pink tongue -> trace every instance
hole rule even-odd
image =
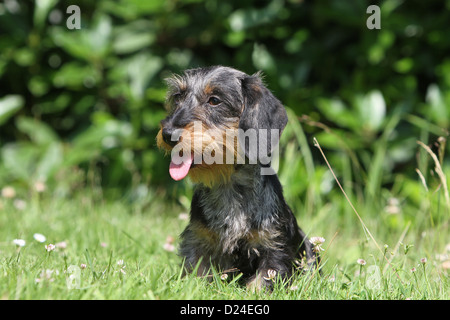
[[[191,165],[193,161],[193,155],[188,159],[184,159],[184,161],[180,164],[176,164],[172,161],[171,161],[169,169],[170,176],[175,180],[178,181],[184,178],[185,178],[189,171]]]

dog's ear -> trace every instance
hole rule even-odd
[[[288,120],[286,110],[279,100],[265,87],[261,79],[260,72],[253,75],[244,77],[241,81],[244,101],[244,106],[239,123],[240,135],[239,140],[247,158],[251,161],[256,161],[264,164],[268,164],[267,156],[269,157],[277,146],[282,132],[286,125]],[[257,140],[256,145],[252,145],[251,138],[246,144],[245,137],[250,137],[256,133]],[[255,149],[258,151],[255,159]],[[254,131],[250,134],[246,134],[250,131]]]

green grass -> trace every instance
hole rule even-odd
[[[5,299],[408,299],[449,299],[448,276],[443,268],[439,254],[445,254],[445,245],[449,234],[437,229],[432,234],[422,234],[408,224],[403,237],[379,230],[374,221],[367,221],[380,244],[388,243],[389,247],[382,254],[376,249],[370,239],[361,235],[361,229],[356,219],[344,225],[332,218],[333,210],[330,206],[324,206],[314,219],[302,219],[302,225],[327,238],[324,244],[322,274],[317,273],[296,278],[287,290],[278,285],[272,294],[250,292],[236,283],[221,280],[220,275],[216,273],[212,282],[194,277],[180,278],[181,262],[176,253],[163,245],[173,236],[176,247],[178,234],[182,231],[187,222],[179,218],[180,208],[169,208],[155,201],[147,211],[143,212],[119,201],[94,203],[88,198],[81,196],[73,200],[43,199],[34,198],[22,209],[17,209],[11,199],[3,200],[0,218],[0,233],[2,241],[0,249],[0,296]],[[79,283],[68,281],[70,266],[79,272]],[[65,241],[66,247],[47,252],[45,245],[59,243]],[[46,241],[41,243],[32,238],[36,232],[45,235]],[[26,239],[26,245],[22,247],[13,244],[13,239]],[[367,261],[366,265],[360,266],[357,262],[358,257]],[[325,225],[320,222],[327,216],[331,216]],[[372,282],[379,270],[379,282]],[[428,258],[425,264],[420,263],[421,258]],[[391,261],[389,266],[383,255]]]
[[[326,239],[323,245],[321,271],[294,278],[291,285],[284,287],[275,279],[275,290],[271,293],[249,291],[233,280],[222,281],[220,274],[214,273],[212,282],[192,276],[181,278],[181,260],[176,253],[179,235],[188,222],[179,215],[188,211],[192,188],[188,183],[183,191],[169,195],[167,191],[148,191],[141,200],[130,201],[128,197],[115,200],[107,200],[95,185],[91,191],[87,188],[69,198],[57,198],[48,189],[43,192],[25,191],[11,198],[0,196],[0,297],[4,299],[441,299],[449,299],[450,236],[448,231],[450,208],[446,202],[446,196],[439,179],[450,175],[448,167],[444,167],[440,175],[406,175],[386,176],[381,155],[370,162],[359,164],[355,152],[345,146],[345,140],[337,140],[338,150],[328,160],[360,218],[361,222],[337,184],[317,149],[310,146],[299,122],[291,122],[282,137],[283,154],[279,174],[288,201],[296,215],[301,228],[310,236],[320,236]],[[431,157],[423,149],[418,167],[425,173],[427,168],[434,168]],[[375,146],[374,154],[385,154],[389,147],[384,137],[383,142]],[[44,235],[47,239],[40,243],[32,236],[37,233]],[[13,243],[13,239],[23,239],[27,243],[21,247]],[[57,245],[55,250],[48,252],[45,247],[51,244]],[[383,187],[381,181],[390,181],[389,188]],[[365,265],[357,264],[359,259],[365,260]],[[65,248],[59,247],[63,241]]]

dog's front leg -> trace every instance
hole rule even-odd
[[[286,280],[291,276],[292,272],[289,267],[282,262],[277,260],[272,256],[266,258],[261,260],[257,269],[255,275],[251,276],[246,282],[247,288],[254,292],[255,291],[262,291],[266,290],[271,291],[273,288],[274,283],[277,279]]]
[[[246,283],[246,287],[253,292],[258,292],[266,290],[271,291],[273,288],[273,284],[271,280],[268,280],[267,273],[268,270],[258,270],[258,272],[253,276],[248,279]]]

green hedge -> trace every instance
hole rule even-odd
[[[381,9],[381,29],[369,30],[366,26],[368,1],[326,1],[274,0],[270,1],[166,0],[77,1],[81,14],[81,29],[69,30],[66,26],[70,1],[42,0],[33,2],[10,0],[0,4],[0,149],[0,184],[28,188],[40,180],[52,186],[57,194],[66,195],[78,188],[94,184],[121,192],[132,189],[137,196],[142,188],[167,188],[173,186],[167,175],[168,162],[154,145],[160,119],[164,117],[164,77],[191,67],[221,64],[235,67],[251,74],[262,69],[267,85],[292,111],[291,121],[300,120],[310,146],[315,135],[330,157],[338,159],[343,153],[349,155],[355,172],[361,172],[360,185],[372,174],[370,164],[377,160],[385,173],[374,180],[372,188],[392,185],[394,173],[416,178],[415,168],[426,164],[417,161],[417,139],[432,144],[440,136],[446,137],[450,122],[450,36],[450,1],[406,1],[388,0],[377,2]],[[381,142],[385,152],[373,157]],[[314,153],[313,157],[321,162],[320,154]]]

